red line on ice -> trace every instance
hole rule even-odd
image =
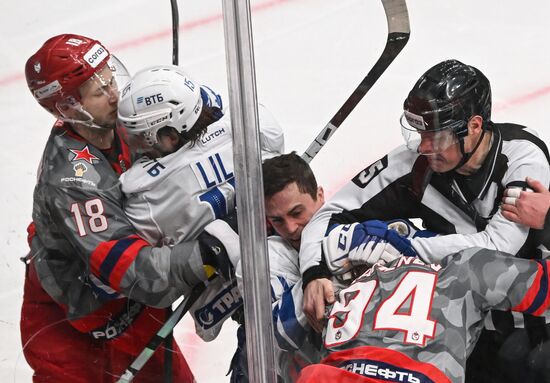
[[[172,29],[168,28],[152,34],[142,36],[138,38],[125,41],[111,46],[112,51],[120,51],[164,39],[171,38],[172,34]],[[220,13],[211,15],[179,25],[179,31],[189,31],[213,23],[223,21],[223,15]],[[198,347],[202,341],[194,332],[194,328],[191,328],[188,334],[179,337],[178,342],[184,349],[188,350]],[[255,5],[250,8],[252,13],[270,9],[287,2],[291,0],[269,0]],[[25,80],[24,72],[16,73],[0,78],[0,87],[8,86],[16,82]],[[193,353],[189,352],[184,354],[188,360],[193,360]]]
[[[111,50],[114,52],[128,49],[164,39],[171,38],[172,34],[172,28],[168,28],[158,32],[143,36],[116,44],[110,46]],[[194,20],[181,25],[180,24],[179,31],[188,31],[223,20],[223,15],[219,13]],[[289,0],[270,0],[251,6],[251,11],[252,13],[270,9],[282,4],[291,1]],[[0,88],[25,79],[24,73],[20,72],[8,75],[4,77],[0,77]]]

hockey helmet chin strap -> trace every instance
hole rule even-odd
[[[78,111],[83,118],[81,119],[68,117],[63,113],[63,109],[58,107],[61,114],[58,118],[63,121],[72,124],[77,124],[85,126],[94,130],[105,131],[110,130],[113,128],[99,125],[94,121],[94,117],[87,111],[83,108],[79,101],[69,106]]]
[[[485,127],[482,127],[482,132],[478,141],[472,151],[468,153],[465,152],[464,147],[464,141],[467,135],[468,135],[467,130],[465,135],[459,138],[460,152],[461,150],[462,157],[458,164],[455,167],[448,171],[448,172],[455,171],[462,167],[463,166],[468,162],[479,147],[483,140],[486,131]]]
[[[81,120],[66,118],[62,117],[64,118],[60,118],[62,121],[73,124],[77,124],[85,126],[92,129],[97,130],[104,131],[111,130],[114,128],[108,127],[106,127],[98,125],[92,120],[94,119],[86,120]]]

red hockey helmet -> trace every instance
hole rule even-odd
[[[107,64],[111,56],[108,50],[98,41],[80,35],[68,34],[63,34],[51,38],[33,55],[28,60],[25,67],[25,73],[28,86],[36,100],[48,111],[57,117],[62,117],[62,112],[59,107],[60,103],[72,100],[76,102],[80,101],[79,87],[95,74],[101,71]]]

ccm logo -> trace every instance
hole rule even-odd
[[[108,55],[108,53],[106,49],[99,44],[96,43],[84,56],[84,58],[90,65],[93,68],[97,67]]]

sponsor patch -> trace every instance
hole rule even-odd
[[[107,50],[99,44],[97,42],[84,56],[84,58],[89,64],[92,68],[96,68],[105,58],[107,58],[108,54]]]
[[[40,100],[51,96],[62,89],[62,87],[58,81],[56,80],[34,91],[34,97],[38,100]],[[35,64],[35,68],[36,70],[36,66]]]
[[[426,126],[423,117],[407,111],[404,111],[405,117],[410,126],[418,130],[426,130]]]
[[[348,360],[338,366],[338,367],[356,374],[377,379],[377,380],[393,382],[414,383],[436,383],[431,379],[420,372],[402,368],[391,364],[370,360],[359,359],[355,360]]]
[[[204,329],[206,330],[211,328],[217,324],[224,321],[228,317],[237,309],[242,306],[243,300],[238,289],[236,280],[235,280],[225,285],[221,291],[213,297],[208,300],[204,305],[193,314],[197,323]]]
[[[71,38],[66,41],[66,43],[67,45],[78,46],[82,44],[83,42],[83,41],[77,38]]]
[[[115,338],[124,332],[128,328],[129,328],[142,310],[144,306],[140,303],[133,301],[129,301],[125,311],[121,314],[114,317],[105,325],[90,332],[91,335],[96,339],[108,340]]]
[[[60,182],[71,182],[80,183],[78,184],[89,186],[94,188],[98,185],[94,182],[85,178],[79,177],[64,177],[60,179]]]
[[[156,93],[158,94],[154,94],[147,96],[143,96],[137,97],[136,102],[138,105],[143,103],[147,106],[163,102],[164,100],[162,93]]]
[[[85,164],[80,162],[78,163],[76,163],[73,167],[74,172],[75,170],[75,177],[82,177],[87,170],[87,168]]]
[[[205,133],[200,139],[202,144],[205,145],[210,141],[215,138],[222,135],[222,134],[226,133],[226,131],[224,127],[221,127],[210,133]]]

